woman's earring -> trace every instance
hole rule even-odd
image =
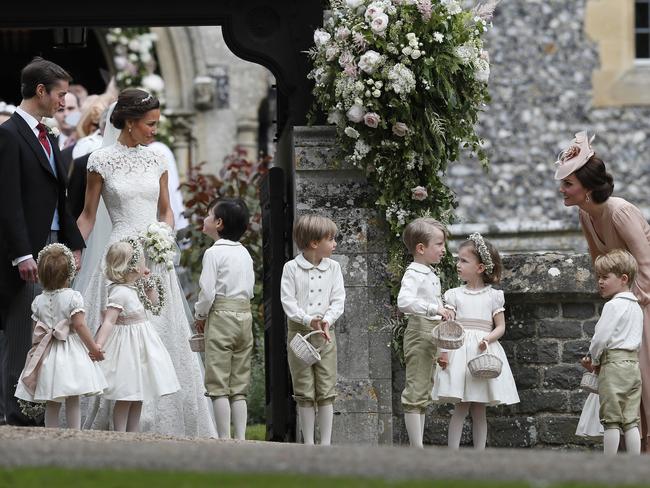
[[[128,130],[129,132],[130,134],[132,132],[132,128],[130,126]]]

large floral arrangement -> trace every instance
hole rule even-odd
[[[314,46],[309,52],[314,64],[308,76],[315,81],[314,94],[317,107],[337,129],[337,139],[344,159],[364,171],[377,193],[376,207],[384,214],[392,236],[400,236],[405,224],[418,216],[429,215],[447,223],[453,221],[454,196],[443,180],[448,163],[455,161],[463,148],[474,154],[487,167],[487,158],[475,129],[479,114],[489,100],[487,86],[490,70],[489,57],[481,39],[488,29],[497,0],[467,10],[456,0],[331,0],[331,9],[323,27],[314,32]],[[389,248],[389,268],[394,294],[407,259],[400,239],[392,239]],[[453,267],[449,256],[441,270],[452,280]],[[312,120],[319,115],[315,110]]]

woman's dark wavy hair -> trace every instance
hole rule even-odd
[[[144,90],[133,88],[128,88],[119,93],[116,105],[110,119],[112,124],[118,129],[124,129],[127,120],[140,120],[148,111],[160,108],[160,101],[153,95]]]
[[[596,203],[603,203],[613,194],[614,184],[613,176],[607,172],[604,162],[594,154],[583,166],[574,172],[575,175],[585,189],[591,192],[591,199]]]

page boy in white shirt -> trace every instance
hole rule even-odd
[[[241,199],[221,198],[210,205],[203,226],[203,232],[217,241],[204,254],[199,284],[200,290],[198,300],[195,306],[196,330],[205,334],[205,384],[207,395],[212,398],[219,439],[230,439],[231,412],[236,439],[245,439],[247,416],[246,398],[250,382],[251,356],[253,345],[252,320],[250,301],[253,297],[255,278],[252,259],[246,248],[238,241],[247,229],[249,221],[248,208]]]
[[[304,335],[314,330],[322,331],[306,339],[316,348],[320,348],[321,360],[308,367],[288,348],[288,359],[295,399],[298,405],[299,421],[305,444],[314,444],[315,406],[318,406],[318,418],[321,445],[330,445],[333,419],[333,403],[336,396],[337,350],[335,334],[331,328],[344,311],[345,293],[343,278],[339,263],[329,258],[337,246],[335,239],[337,228],[333,221],[320,215],[303,215],[296,221],[293,231],[293,239],[301,253],[285,264],[281,281],[281,301],[288,320],[287,346],[297,333]]]
[[[604,305],[600,319],[596,324],[589,351],[591,357],[584,357],[581,362],[585,368],[599,374],[600,419],[605,429],[604,436],[604,454],[613,455],[617,454],[621,430],[624,433],[626,452],[632,454],[640,454],[639,412],[641,397],[641,376],[639,367],[638,352],[641,344],[643,325],[643,313],[635,296],[630,292],[637,270],[637,263],[633,256],[625,250],[617,249],[597,258],[594,265],[598,276],[599,289],[601,296],[611,299]]]

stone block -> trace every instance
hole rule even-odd
[[[346,287],[362,286],[366,286],[368,281],[368,270],[367,255],[364,253],[338,254],[338,253],[331,257],[340,264],[344,282]]]
[[[526,340],[518,343],[516,347],[516,359],[519,364],[533,363],[540,364],[547,364],[559,362],[559,345],[557,341],[551,340]]]
[[[562,346],[562,350],[561,361],[564,363],[578,363],[582,357],[583,357],[588,353],[589,349],[590,340],[583,339],[581,340],[573,340],[564,342]]]
[[[424,436],[423,441],[425,445],[445,446],[447,445],[447,441],[449,418],[447,417],[439,417],[427,416],[426,419]],[[464,436],[468,442],[469,439],[469,431],[464,428]],[[406,439],[408,444],[408,435]]]
[[[332,435],[332,443],[336,445],[351,444],[377,445],[379,442],[379,415],[376,413],[344,413],[337,411],[335,406]]]
[[[341,414],[360,413],[377,413],[379,409],[378,393],[371,381],[366,379],[351,379],[339,376],[337,379],[337,396],[335,404],[335,410]]]
[[[544,377],[543,384],[544,388],[555,389],[574,390],[578,388],[583,374],[585,370],[580,364],[563,364],[561,365],[544,368]]]
[[[569,392],[569,408],[570,412],[580,414],[584,405],[585,401],[589,394],[590,393],[580,390]]]
[[[374,395],[377,405],[377,412],[384,414],[392,414],[392,382],[390,378],[384,379],[371,379],[372,388],[371,395]]]
[[[540,387],[541,383],[541,374],[538,367],[530,366],[525,366],[513,366],[512,369],[513,375],[521,397],[521,390]]]
[[[513,414],[535,414],[541,412],[566,412],[567,408],[568,393],[559,391],[549,391],[538,389],[531,389],[519,391],[520,403],[505,407],[503,408]]]
[[[387,256],[385,253],[373,253],[375,252],[366,254],[367,262],[367,266],[368,286],[379,287],[386,289],[389,278],[386,268]]]
[[[537,336],[537,320],[530,318],[532,319],[525,320],[515,319],[506,321],[506,329],[502,340],[507,340],[516,341],[522,339],[529,339]]]
[[[295,163],[296,171],[331,170],[336,170],[353,169],[352,165],[345,162],[335,143],[336,131],[333,126],[297,126],[293,128]]]
[[[552,320],[543,320],[539,322],[538,333],[539,337],[558,338],[578,338],[582,337],[582,325],[580,321],[574,320],[567,320],[556,319]]]
[[[562,316],[567,318],[584,319],[589,319],[594,317],[595,311],[594,303],[588,302],[581,302],[577,303],[562,303]]]
[[[509,362],[513,364],[515,357],[515,347],[517,343],[517,341],[512,341],[506,340],[508,341],[499,341],[502,346]]]
[[[488,430],[487,447],[533,447],[537,444],[538,432],[536,421],[534,417],[526,416],[511,416],[507,417],[488,418]]]
[[[597,320],[588,320],[583,322],[583,332],[586,337],[590,338],[592,337],[595,330],[595,326],[597,322]]]
[[[551,415],[538,418],[539,432],[539,439],[542,443],[554,445],[581,444],[589,443],[586,439],[575,435],[575,432],[579,418],[579,416],[573,415]]]
[[[523,301],[523,297],[517,297],[515,303],[509,303],[507,299],[508,290],[503,290],[506,294],[506,318],[513,321],[529,321],[532,319],[539,319],[552,318],[558,316],[559,312],[558,303],[531,303]]]
[[[392,413],[379,413],[378,416],[378,443],[382,445],[393,445],[393,417]]]

